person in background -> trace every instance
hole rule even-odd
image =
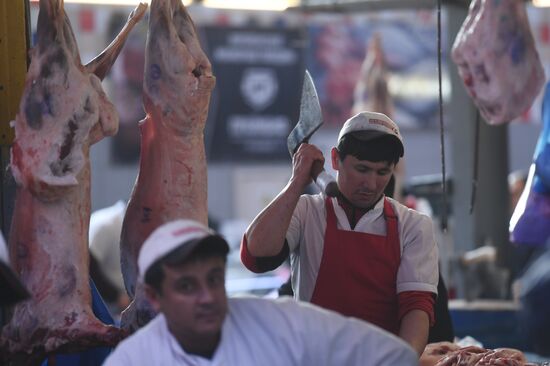
[[[521,283],[518,295],[521,306],[518,311],[518,315],[519,333],[525,341],[526,347],[529,351],[545,357],[550,357],[550,265],[550,245],[547,243],[544,247],[544,252],[536,258],[530,266],[525,271],[520,279]]]
[[[517,300],[519,295],[522,277],[532,264],[548,250],[544,244],[534,243],[512,242],[512,254],[513,261],[511,265],[510,285],[511,289],[512,297]],[[527,188],[528,172],[524,170],[517,170],[512,172],[508,176],[508,184],[510,204],[510,216],[512,216],[521,197],[525,190],[529,191],[529,186]],[[521,209],[525,209],[524,205],[517,208]]]
[[[91,258],[90,271],[100,293],[108,304],[116,318],[128,305],[130,300],[126,292],[122,276],[120,261],[120,240],[123,220],[126,209],[126,203],[121,200],[111,206],[100,209],[93,212],[90,219],[89,238],[89,246]]]
[[[312,164],[317,161],[324,162],[323,153],[313,145],[302,144],[293,158],[293,173],[288,183],[277,197],[255,218],[246,231],[241,247],[241,260],[246,267],[255,272],[263,272],[278,267],[290,254],[293,291],[295,298],[313,303],[332,310],[368,321],[398,335],[412,346],[420,356],[427,342],[429,325],[434,323],[434,299],[437,294],[438,274],[438,252],[431,219],[427,216],[410,209],[390,198],[385,197],[383,193],[404,150],[403,142],[397,125],[385,114],[362,111],[345,122],[338,136],[337,145],[331,152],[332,167],[338,172],[337,181],[341,195],[335,198],[326,197],[323,193],[315,195],[302,195],[304,189],[311,181]]]
[[[522,276],[525,271],[529,266],[533,262],[544,252],[544,247],[539,245],[534,245],[530,243],[512,243],[513,247],[513,254],[514,262],[513,262],[511,279],[514,280]],[[526,186],[528,177],[528,173],[523,170],[518,170],[511,172],[508,176],[508,186],[510,203],[509,211],[511,217],[515,209]]]
[[[527,181],[528,177],[528,173],[523,170],[517,170],[512,172],[508,176],[508,183],[510,199],[510,214],[511,216],[525,188]]]
[[[153,232],[144,243],[138,257],[139,279],[144,282],[148,299],[159,314],[149,323],[120,344],[105,362],[104,366],[123,365],[231,365],[240,366],[301,365],[305,366],[340,365],[379,365],[418,365],[418,360],[413,350],[404,342],[393,335],[367,323],[288,298],[279,300],[248,297],[242,298],[227,298],[225,287],[226,262],[229,246],[223,238],[198,222],[187,220],[175,220],[162,225]]]

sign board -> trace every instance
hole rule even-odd
[[[302,84],[304,71],[303,44],[303,31],[279,28],[257,28],[205,27],[203,44],[210,60],[217,80],[211,103],[205,134],[205,144],[209,161],[223,162],[234,161],[281,161],[290,159],[286,144],[286,138],[298,119]]]

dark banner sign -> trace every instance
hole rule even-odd
[[[217,80],[216,86],[212,98],[205,136],[205,143],[209,161],[223,162],[232,161],[278,161],[290,159],[286,144],[286,138],[298,119],[304,69],[303,44],[303,32],[297,30],[262,28],[203,27],[205,38],[203,42]]]

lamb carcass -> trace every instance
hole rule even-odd
[[[545,75],[530,29],[524,1],[518,0],[472,0],[468,14],[455,40],[452,50],[452,57],[469,94],[485,119],[490,124],[500,124],[512,121],[530,107],[545,82]]]
[[[389,73],[382,45],[381,34],[375,33],[370,40],[367,47],[366,55],[361,67],[360,75],[354,90],[354,103],[352,109],[352,115],[364,111],[371,111],[383,113],[389,117],[394,119],[394,103],[390,94],[388,85]],[[394,174],[394,187],[393,198],[401,202],[403,198],[401,193],[405,176],[405,160],[401,159],[397,165]]]
[[[3,353],[16,365],[31,364],[51,353],[76,351],[94,346],[116,344],[123,334],[119,329],[102,324],[92,313],[89,279],[88,229],[90,214],[90,172],[89,147],[104,137],[116,133],[118,126],[118,114],[102,89],[101,81],[117,57],[130,31],[145,13],[147,6],[141,3],[131,14],[119,36],[95,59],[86,66],[82,65],[76,41],[64,9],[63,0],[40,0],[36,45],[31,52],[31,62],[26,78],[24,91],[15,123],[15,140],[12,147],[10,168],[17,183],[15,203],[9,239],[11,263],[31,294],[31,299],[18,304],[6,326],[2,330],[1,345]]]
[[[388,89],[388,71],[382,47],[380,34],[374,34],[368,44],[366,55],[361,67],[359,78],[354,90],[354,102],[352,110],[352,115],[365,111],[371,111],[383,113],[392,118],[393,112],[393,102]]]
[[[203,135],[211,93],[215,84],[215,78],[212,74],[210,62],[201,48],[193,22],[181,0],[152,0],[145,58],[145,72],[143,88],[143,100],[146,116],[140,123],[141,141],[140,170],[124,217],[121,239],[121,265],[126,289],[134,302],[123,312],[122,325],[125,329],[134,330],[148,322],[154,314],[145,297],[142,286],[137,283],[137,258],[143,242],[154,229],[165,222],[179,218],[193,219],[207,225],[207,174]]]

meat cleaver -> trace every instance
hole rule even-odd
[[[300,144],[308,142],[310,138],[319,128],[323,123],[322,113],[317,93],[312,79],[310,73],[306,70],[304,79],[301,99],[299,120],[296,125],[290,133],[287,139],[287,145],[290,155],[293,156],[297,150]],[[327,195],[333,197],[337,196],[339,192],[337,184],[334,178],[324,170],[323,163],[318,161],[312,165],[311,175],[317,186]]]

